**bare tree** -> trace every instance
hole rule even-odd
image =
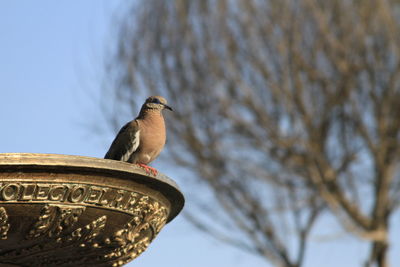
[[[169,125],[167,159],[183,169],[200,184],[209,189],[207,197],[199,198],[200,213],[192,212],[188,217],[198,226],[231,243],[258,254],[277,266],[301,266],[306,249],[307,239],[314,223],[323,210],[335,216],[349,233],[361,237],[371,244],[371,252],[364,265],[386,267],[390,233],[389,220],[398,207],[400,199],[399,159],[400,99],[400,7],[397,0],[300,0],[215,0],[183,1],[144,0],[133,3],[121,22],[117,48],[107,67],[111,82],[107,87],[115,98],[104,101],[110,108],[110,101],[117,103],[109,114],[109,123],[119,122],[122,109],[135,115],[137,111],[136,101],[143,101],[138,95],[161,94],[171,101],[177,111]]]

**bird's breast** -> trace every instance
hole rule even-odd
[[[150,118],[143,122],[143,126],[141,127],[140,142],[140,157],[138,160],[138,162],[145,164],[149,163],[157,157],[163,148],[165,144],[166,140],[166,132],[164,120],[162,116],[156,116],[158,117]]]

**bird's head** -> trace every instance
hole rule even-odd
[[[172,111],[172,109],[171,107],[167,105],[167,100],[164,98],[160,96],[151,96],[147,98],[142,108],[147,109],[152,109],[159,110],[168,109]]]

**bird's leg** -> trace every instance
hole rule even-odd
[[[138,165],[144,169],[145,169],[146,173],[146,174],[150,174],[151,173],[155,176],[157,175],[158,171],[156,169],[145,164],[139,163],[136,164]]]

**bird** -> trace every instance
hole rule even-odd
[[[113,141],[109,149],[104,158],[114,160],[137,164],[144,169],[148,175],[151,172],[155,177],[159,171],[147,165],[155,159],[156,159],[164,147],[166,140],[166,130],[165,123],[162,111],[166,109],[172,111],[174,110],[167,104],[167,100],[160,96],[149,96],[142,106],[138,116],[133,120],[127,123],[122,127]]]

